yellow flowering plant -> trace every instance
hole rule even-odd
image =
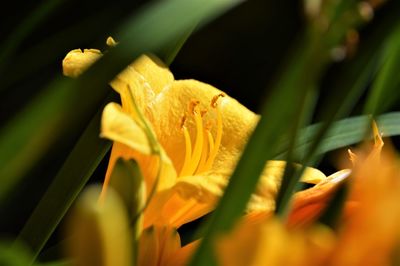
[[[368,0],[305,0],[299,5],[261,1],[213,0],[183,0],[151,1],[137,9],[140,1],[104,3],[84,1],[78,5],[63,5],[61,1],[47,1],[22,19],[16,16],[19,26],[7,38],[8,18],[4,16],[6,36],[0,42],[0,89],[2,93],[0,142],[0,265],[20,266],[165,265],[396,265],[399,260],[398,162],[396,153],[387,140],[384,149],[382,137],[400,135],[400,115],[397,111],[400,53],[399,2]],[[350,162],[331,170],[333,163],[348,156],[327,153],[340,148],[347,148],[373,135],[373,147],[349,150]],[[236,9],[199,31],[204,25],[232,7]],[[111,33],[119,43],[108,37],[106,49],[96,41]],[[373,134],[366,133],[372,119],[380,126],[373,125]],[[102,47],[98,49],[69,50],[75,47]],[[77,19],[77,13],[82,13],[84,20]],[[268,83],[268,91],[259,89]]]
[[[136,160],[143,175],[146,196],[143,212],[144,221],[142,226],[144,238],[148,238],[146,231],[157,232],[166,226],[171,230],[196,219],[212,211],[226,184],[244,145],[258,120],[257,116],[225,93],[207,84],[193,80],[174,81],[173,75],[163,63],[153,55],[143,55],[122,72],[111,82],[111,86],[120,94],[122,105],[111,103],[104,108],[102,117],[101,136],[114,141],[108,168],[99,201],[100,205],[105,199],[115,164],[119,158]],[[285,161],[270,161],[266,165],[258,187],[248,205],[246,213],[258,212],[272,213],[274,209],[274,200],[285,166]],[[68,53],[63,61],[63,70],[65,75],[75,77],[83,72],[87,67],[101,56],[100,51],[92,49],[82,51],[78,49]],[[303,182],[318,183],[325,179],[325,175],[317,169],[308,167],[303,177]],[[146,265],[151,262],[142,263],[139,255],[139,265]]]

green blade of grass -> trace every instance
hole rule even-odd
[[[73,135],[81,132],[87,123],[97,110],[109,89],[106,84],[120,71],[137,57],[145,52],[157,52],[180,36],[196,23],[203,24],[219,14],[236,5],[239,1],[222,0],[224,1],[208,0],[204,1],[198,0],[189,1],[183,0],[160,1],[149,5],[122,25],[115,35],[120,42],[118,46],[112,49],[99,60],[77,80],[57,79],[51,84],[19,114],[0,131],[0,181],[2,185],[0,189],[0,203],[6,195],[47,150],[64,136]]]
[[[21,242],[17,242],[12,245],[12,241],[11,243],[10,240],[1,239],[0,242],[0,265],[15,266],[24,266],[29,265],[29,263],[32,257],[32,255],[31,251],[27,248],[25,244]]]
[[[99,132],[101,113],[100,110],[92,120],[78,141],[58,173],[19,234],[17,241],[22,241],[26,243],[31,247],[33,254],[33,260],[37,256],[56,227],[59,223],[94,171],[111,146],[110,142],[103,140],[99,138]]]
[[[291,130],[291,137],[290,137],[288,150],[286,154],[285,159],[287,162],[283,175],[281,186],[284,189],[280,189],[277,195],[277,202],[288,200],[282,197],[289,197],[290,195],[281,193],[286,190],[295,190],[298,183],[294,178],[290,178],[298,171],[292,163],[301,156],[295,148],[296,147],[301,127],[304,127],[304,125],[309,123],[312,114],[315,106],[315,89],[311,90],[308,96],[309,99],[305,99],[302,107],[298,114],[297,124],[295,128]],[[278,206],[275,211],[281,218],[285,216],[285,214],[279,210],[280,205],[276,205]],[[310,100],[314,97],[313,101]],[[301,120],[305,120],[302,123]]]
[[[316,156],[339,148],[347,147],[350,145],[355,144],[361,141],[365,138],[365,132],[370,125],[371,117],[366,115],[353,117],[334,122],[324,137],[316,152]],[[387,137],[400,135],[400,112],[393,112],[391,113],[383,114],[375,118],[376,119],[379,129],[382,133],[383,137]],[[304,153],[309,150],[314,140],[323,125],[324,124],[321,123],[312,125],[302,130],[295,151],[297,153]],[[276,154],[275,159],[284,159],[286,155],[286,151],[280,154]]]
[[[173,42],[169,45],[166,46],[161,53],[159,53],[163,56],[161,57],[166,64],[169,65],[173,62],[178,53],[186,41],[189,37],[194,31],[197,25],[193,25],[195,26],[190,27],[187,31],[183,32],[182,36]]]
[[[400,83],[400,77],[398,74],[400,67],[400,25],[398,25],[396,30],[388,38],[384,51],[385,52],[383,65],[378,74],[373,84],[365,105],[364,113],[369,114],[378,114],[386,110],[397,101],[400,95],[399,91]]]
[[[379,56],[379,49],[382,45],[379,40],[385,37],[385,34],[389,34],[394,30],[398,20],[396,13],[400,10],[399,3],[392,3],[392,6],[387,7],[387,14],[373,24],[372,32],[367,41],[361,48],[356,58],[349,64],[345,65],[342,70],[342,77],[336,80],[340,81],[334,86],[336,95],[329,98],[323,113],[324,121],[317,134],[314,135],[314,139],[307,149],[300,151],[305,155],[301,162],[303,166],[302,170],[295,173],[294,176],[285,176],[289,181],[283,180],[282,184],[294,184],[298,182],[306,166],[310,165],[316,161],[317,156],[320,145],[331,124],[337,119],[350,112],[352,108],[367,87],[368,82],[375,71],[376,67],[376,61]],[[277,214],[284,216],[288,213],[291,197],[295,190],[296,185],[288,186],[281,186],[278,193],[279,196],[276,204]],[[362,128],[364,134],[369,127]]]
[[[301,105],[299,100],[304,94],[317,80],[323,68],[323,64],[319,61],[321,49],[318,37],[313,32],[307,31],[301,37],[300,45],[296,46],[287,63],[288,68],[281,75],[276,84],[261,113],[261,118],[252,136],[246,146],[227,187],[215,211],[210,218],[204,238],[192,259],[190,265],[215,265],[216,261],[213,244],[218,234],[230,230],[234,224],[235,220],[241,216],[251,195],[255,188],[266,161],[271,158],[276,147],[276,141],[282,134],[287,133],[287,125],[294,121],[298,114],[297,111]],[[283,101],[285,104],[285,108],[281,108]]]
[[[312,65],[304,64],[304,56],[307,57],[307,51],[299,55],[294,55],[296,60],[290,64],[285,75],[280,84],[273,88],[273,95],[266,103],[267,107],[262,110],[262,116],[252,136],[247,145],[226,189],[224,194],[219,203],[216,210],[211,217],[205,236],[197,251],[192,258],[190,265],[215,265],[215,255],[213,251],[213,245],[217,235],[230,230],[235,221],[242,213],[250,196],[256,185],[264,164],[264,159],[271,159],[273,151],[276,146],[275,142],[284,132],[284,127],[283,123],[290,124],[293,118],[297,115],[292,113],[295,100],[291,97],[298,97],[300,89],[305,85],[303,80],[291,72],[299,66],[308,70],[302,74],[306,76],[314,74],[321,65],[316,62]],[[344,102],[339,111],[333,108],[329,109],[328,114],[330,114],[330,122],[325,124],[325,129],[319,129],[319,139],[312,142],[310,153],[305,161],[308,162],[312,159],[315,151],[335,117],[348,111],[351,106],[350,100]],[[360,95],[361,90],[352,90],[349,99]],[[397,18],[393,9],[390,19],[385,19],[385,23]],[[285,108],[282,109],[279,104],[285,103]],[[306,51],[310,47],[300,47]],[[349,94],[341,94],[346,97]],[[356,83],[359,81],[357,76]],[[337,106],[336,103],[332,106]]]

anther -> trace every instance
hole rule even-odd
[[[187,119],[186,114],[182,116],[180,124],[180,128],[182,129],[184,127],[186,120]]]
[[[212,98],[211,103],[211,107],[216,108],[217,106],[217,102],[220,97],[225,97],[225,94],[221,93],[217,95]]]
[[[188,108],[189,112],[194,115],[195,114],[197,110],[196,109],[196,105],[197,107],[200,103],[200,101],[196,100],[191,100],[189,103]]]

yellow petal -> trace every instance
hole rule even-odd
[[[171,159],[178,171],[182,168],[185,155],[185,140],[180,125],[182,118],[187,111],[189,103],[194,100],[199,101],[199,110],[209,110],[203,117],[203,121],[213,124],[210,130],[214,137],[216,136],[216,129],[215,122],[217,118],[216,112],[210,105],[214,97],[223,92],[210,85],[194,80],[181,80],[174,82],[159,93],[151,105],[152,112],[149,118],[153,125],[160,142]],[[226,164],[231,168],[232,164],[228,162],[240,155],[244,145],[258,120],[258,116],[229,96],[219,98],[218,102],[222,116],[223,131],[220,149],[214,163],[214,169],[216,165],[226,168]],[[189,117],[186,124],[192,139],[195,139],[196,129],[195,121]]]
[[[79,198],[68,223],[67,232],[71,234],[67,244],[67,252],[74,260],[74,265],[81,266],[95,266],[99,265],[110,266],[116,265],[127,266],[131,265],[132,261],[131,246],[131,239],[127,213],[119,196],[111,188],[102,204],[99,204],[98,199],[100,192],[100,187],[94,186],[85,190],[82,196]]]
[[[203,216],[212,211],[215,207],[220,196],[222,195],[228,179],[226,175],[212,172],[208,172],[203,175],[187,176],[178,178],[176,184],[171,189],[171,191],[167,198],[165,198],[163,203],[159,210],[159,215],[158,219],[165,223],[171,224],[176,227],[179,227],[183,224],[190,222]]]
[[[140,241],[138,266],[150,266],[165,265],[170,258],[174,254],[181,248],[181,244],[179,235],[175,228],[168,226],[160,225],[156,225],[150,227],[143,231]]]
[[[221,168],[213,170],[200,175],[179,177],[171,193],[168,197],[163,198],[163,204],[158,206],[159,219],[167,223],[170,223],[177,227],[203,216],[214,209],[228,182],[231,170],[225,169],[224,173]],[[256,190],[252,195],[246,211],[247,213],[256,212],[262,212],[271,213],[275,207],[275,198],[278,191],[286,162],[282,161],[269,161],[267,164]],[[307,168],[302,178],[303,181],[315,181],[325,179],[325,175],[317,169],[311,168]]]
[[[135,69],[148,84],[155,94],[157,94],[163,90],[167,85],[171,84],[174,79],[173,74],[169,70],[167,66],[156,56],[151,54],[146,54],[148,55],[143,55],[136,59],[131,66]]]
[[[135,120],[122,110],[121,106],[115,103],[109,103],[104,109],[102,117],[101,126],[101,136],[109,139],[123,144],[129,147],[134,150],[139,151],[140,153],[148,155],[152,153],[151,147],[147,136],[143,129],[135,122]]]
[[[76,77],[83,73],[87,68],[102,56],[102,54],[99,50],[95,49],[84,49],[84,52],[80,49],[76,49],[71,51],[67,54],[63,60],[62,64],[63,68],[63,75],[70,77]]]
[[[167,189],[174,184],[176,177],[176,173],[169,158],[161,148],[162,161],[160,167],[160,159],[158,155],[153,153],[147,136],[143,129],[126,113],[122,109],[118,104],[110,103],[105,108],[103,112],[101,130],[101,136],[114,141],[114,145],[112,151],[106,175],[105,186],[106,187],[113,168],[117,159],[120,157],[127,159],[133,158],[137,161],[144,176],[148,196],[152,194],[153,186],[157,184],[155,191]]]
[[[165,264],[165,266],[183,266],[188,264],[190,258],[200,243],[200,239],[190,243],[181,248],[171,255]]]
[[[160,244],[154,226],[152,226],[143,231],[139,242],[139,252],[138,265],[141,266],[157,266],[158,264],[158,255],[160,248]]]
[[[286,164],[285,161],[272,160],[274,161],[268,161],[263,172],[256,190],[252,195],[251,199],[247,207],[247,212],[259,212],[263,211],[272,212],[275,207],[275,198],[279,189]],[[325,179],[326,177],[322,172],[315,168],[307,167],[304,172],[303,176],[301,177],[301,181],[309,183],[318,183]]]
[[[154,55],[142,55],[126,68],[111,82],[111,86],[120,94],[123,108],[135,118],[137,115],[132,105],[132,96],[134,99],[136,104],[143,114],[148,115],[149,104],[160,91],[173,82],[174,78],[172,74],[166,66]]]

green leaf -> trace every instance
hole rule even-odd
[[[365,139],[366,133],[370,127],[371,117],[366,115],[353,117],[334,122],[324,137],[316,151],[316,156],[339,148],[347,147],[353,144],[355,144]],[[394,112],[390,113],[384,114],[376,117],[377,124],[380,131],[383,135],[385,137],[400,135],[400,112]],[[319,131],[323,125],[321,122],[310,126],[301,131],[295,151],[297,153],[304,153],[309,150]],[[286,152],[276,153],[274,157],[276,159],[284,159],[286,155]],[[284,150],[287,148],[280,148]]]
[[[400,77],[398,74],[400,67],[400,25],[398,25],[396,30],[388,37],[387,43],[384,48],[384,62],[373,84],[367,99],[364,112],[368,114],[378,114],[388,109],[399,99]]]
[[[170,43],[195,24],[203,24],[219,14],[236,5],[238,1],[225,0],[221,1],[209,0],[204,1],[198,0],[189,1],[183,0],[160,1],[148,6],[120,27],[115,35],[120,42],[118,46],[108,52],[77,80],[63,79],[58,78],[40,94],[9,123],[0,130],[0,181],[2,185],[0,189],[0,203],[6,195],[49,148],[64,137],[81,132],[90,119],[95,113],[108,92],[109,88],[106,84],[127,65],[144,52],[156,52],[163,49],[166,44]],[[72,106],[76,115],[70,115]]]
[[[35,257],[37,256],[71,205],[111,146],[110,142],[103,140],[99,138],[99,129],[101,113],[100,110],[89,124],[48,189],[24,226],[17,238],[29,244],[33,252]]]
[[[337,119],[349,113],[354,105],[357,103],[363,92],[367,87],[370,77],[374,74],[376,67],[376,62],[380,55],[379,48],[383,45],[379,40],[385,37],[385,34],[389,34],[395,29],[394,25],[397,25],[398,21],[397,13],[400,9],[398,2],[393,4],[388,10],[386,16],[382,16],[380,20],[375,21],[370,34],[365,43],[361,47],[356,57],[350,63],[345,64],[338,76],[337,81],[332,90],[333,94],[329,98],[323,108],[321,117],[324,122],[321,126],[318,132],[314,136],[313,142],[309,145],[307,150],[302,150],[303,158],[300,162],[303,166],[302,171],[298,171],[292,176],[284,176],[283,184],[289,183],[294,185],[288,186],[281,186],[278,199],[276,205],[277,212],[284,217],[288,213],[291,196],[294,192],[296,187],[294,184],[298,182],[306,166],[311,165],[316,161],[319,153],[320,145],[332,123]],[[363,128],[364,133],[367,127]],[[339,32],[344,30],[342,28]]]
[[[197,25],[194,25],[182,34],[182,36],[173,42],[169,45],[166,46],[160,54],[163,56],[161,57],[166,64],[166,65],[170,65],[173,61],[184,44],[189,37],[193,32],[195,29]]]
[[[24,266],[29,265],[32,258],[32,254],[30,250],[21,242],[17,242],[13,244],[9,241],[2,239],[0,242],[0,265],[15,266]]]
[[[323,60],[326,55],[324,49],[318,55],[318,42],[325,43],[317,38],[317,43],[300,42],[298,46],[298,52],[290,55],[292,59],[282,71],[283,75],[278,80],[261,113],[261,118],[243,153],[226,189],[224,194],[211,218],[204,238],[192,259],[190,265],[216,265],[215,256],[213,249],[213,243],[218,234],[229,231],[237,218],[241,216],[247,202],[257,183],[259,175],[263,169],[265,160],[272,159],[277,147],[277,140],[283,135],[287,134],[284,129],[293,122],[297,114],[296,104],[301,95],[301,91],[310,86],[310,82],[318,80],[320,72],[323,68],[323,64],[318,60]],[[332,121],[349,110],[353,103],[348,100],[343,103],[338,110],[337,100],[328,111],[329,119],[324,128],[320,128],[316,139],[312,142],[304,161],[308,164],[313,158],[318,147]],[[395,8],[390,11],[390,17],[384,17],[384,22],[377,24],[388,26],[384,34],[394,28],[387,24],[399,18],[396,14],[399,9],[399,5],[395,3]],[[371,55],[377,46],[378,38],[373,44],[365,55]],[[350,98],[357,98],[362,90],[351,90]],[[299,172],[294,178],[298,178],[302,171]],[[340,41],[340,38],[332,38],[332,40]],[[344,98],[349,94],[341,93]],[[285,108],[282,108],[282,103],[285,103]],[[369,58],[366,58],[365,62],[369,62]],[[359,82],[357,76],[355,84]],[[313,50],[315,54],[309,53]],[[341,90],[350,89],[346,87]],[[333,47],[324,47],[330,49]]]
[[[270,95],[261,112],[261,118],[252,136],[246,146],[227,187],[215,211],[210,218],[205,236],[193,257],[190,265],[215,265],[216,261],[213,249],[213,242],[218,235],[231,229],[234,224],[235,220],[241,216],[251,195],[257,184],[260,175],[264,167],[266,160],[271,159],[274,151],[277,147],[277,139],[284,134],[286,134],[288,129],[287,125],[293,123],[298,114],[301,103],[302,96],[318,79],[322,71],[324,64],[319,60],[325,56],[320,41],[319,36],[312,32],[306,31],[301,37],[299,44],[289,56],[289,60],[285,66],[287,67],[275,84]],[[282,103],[285,103],[285,108],[282,108]]]

